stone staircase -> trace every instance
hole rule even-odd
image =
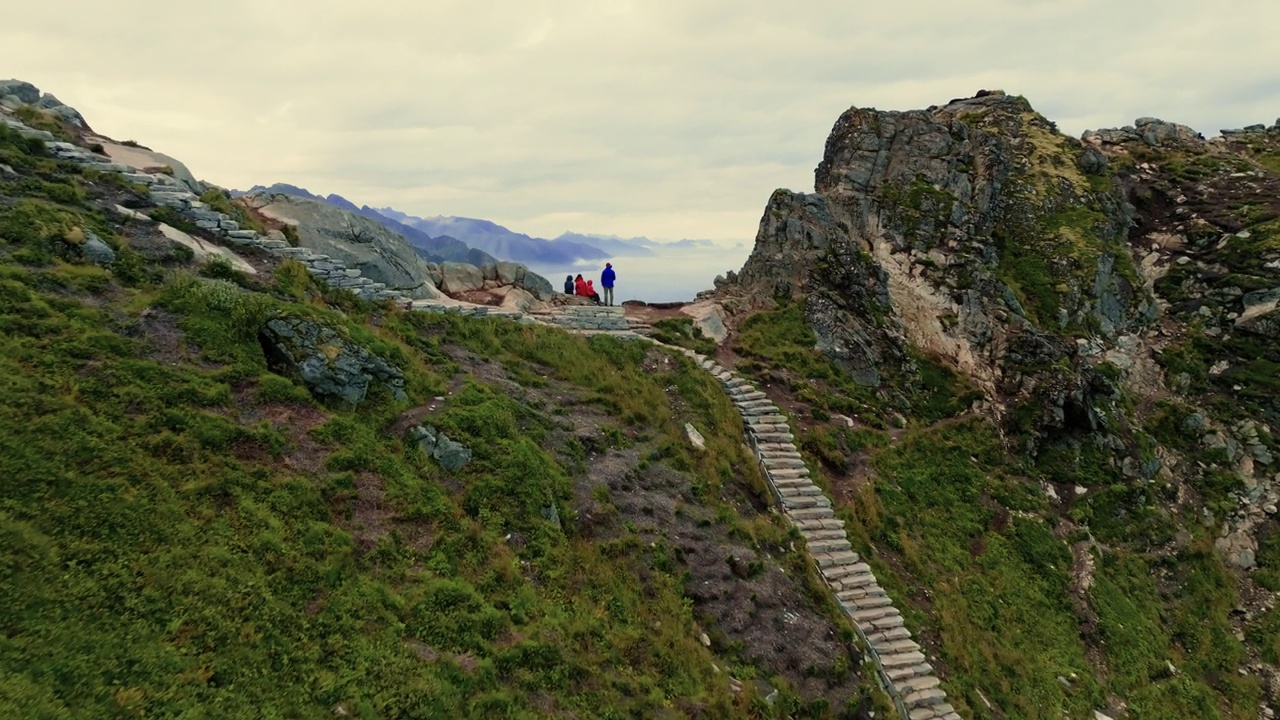
[[[632,323],[626,318],[623,308],[619,306],[567,305],[556,308],[540,318],[549,324],[573,331],[587,334],[636,335],[631,331]]]
[[[902,720],[960,720],[919,644],[913,641],[902,617],[865,562],[851,548],[842,521],[835,516],[830,498],[810,479],[810,474],[795,444],[788,419],[764,393],[709,358],[688,349],[664,346],[686,355],[717,378],[743,418],[750,444],[765,472],[770,488],[789,520],[804,536],[810,555],[842,610],[849,616],[875,664],[879,683],[894,701]]]

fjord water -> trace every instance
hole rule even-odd
[[[640,300],[651,303],[664,302],[692,301],[698,292],[712,288],[715,276],[740,269],[750,253],[750,245],[741,244],[732,246],[669,251],[655,247],[655,255],[648,257],[621,257],[610,259],[617,274],[615,290],[615,304],[627,300]],[[561,289],[565,276],[581,274],[600,287],[600,275],[606,261],[591,261],[559,266],[530,265],[530,269],[547,278],[557,290]]]

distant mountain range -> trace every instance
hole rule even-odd
[[[674,242],[660,242],[643,237],[623,238],[615,236],[566,232],[550,240],[515,232],[489,220],[452,216],[416,217],[390,207],[378,208],[357,204],[337,194],[322,196],[286,183],[276,183],[269,186],[256,185],[248,191],[231,191],[234,196],[260,191],[278,193],[320,201],[376,221],[402,236],[426,258],[435,262],[455,261],[481,265],[496,259],[539,265],[573,264],[580,261],[595,261],[621,257],[652,257],[659,251],[686,251],[716,247],[710,240],[682,240]]]

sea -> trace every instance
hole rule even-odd
[[[650,303],[681,302],[693,300],[699,291],[714,289],[713,279],[718,275],[740,270],[750,253],[750,247],[738,245],[731,247],[684,249],[669,252],[656,247],[654,256],[642,257],[619,257],[610,259],[616,274],[614,302],[619,304],[627,300],[638,300]],[[600,288],[600,274],[607,261],[592,261],[565,265],[552,266],[529,264],[530,269],[547,278],[556,290],[562,290],[565,276],[581,274]]]

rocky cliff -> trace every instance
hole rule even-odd
[[[1140,557],[1160,578],[1165,619],[1181,613],[1186,567],[1206,561],[1231,567],[1213,581],[1223,603],[1213,620],[1247,641],[1174,639],[1159,651],[1190,659],[1222,652],[1235,658],[1226,666],[1261,683],[1263,704],[1275,704],[1277,647],[1265,635],[1274,629],[1280,546],[1274,517],[1280,480],[1273,457],[1280,409],[1280,124],[1225,131],[1212,141],[1182,125],[1144,117],[1131,126],[1066,137],[1022,97],[986,91],[939,106],[903,112],[854,107],[837,119],[815,173],[814,193],[776,191],[767,203],[751,258],[716,294],[734,317],[739,352],[755,351],[769,377],[782,381],[802,407],[815,405],[813,433],[829,433],[828,400],[809,393],[797,377],[795,361],[753,346],[763,319],[799,312],[815,349],[854,384],[845,387],[849,425],[876,428],[931,420],[920,388],[935,383],[940,367],[978,390],[951,423],[969,417],[998,434],[1005,457],[998,465],[1048,504],[985,499],[985,511],[1042,517],[1077,567],[1064,581],[1078,590],[1064,623],[1079,623],[1079,651],[1094,658],[1098,687],[1109,688],[1111,712],[1134,712],[1135,689],[1118,690],[1114,679],[1134,657],[1116,658],[1114,627],[1099,629],[1100,606],[1118,601],[1093,588],[1092,564],[1113,556]],[[872,456],[847,443],[845,460],[831,447],[827,470],[860,486],[869,475],[847,471]],[[1203,716],[1246,717],[1222,698],[1232,692],[1212,674],[1197,677],[1218,694]],[[967,693],[975,717],[1011,710],[989,700],[994,691],[979,682]],[[868,546],[901,563],[906,532],[890,531]],[[884,504],[903,482],[884,468],[870,475]],[[938,592],[925,567],[898,573],[922,594]],[[936,639],[943,646],[956,641],[947,628]],[[1188,558],[1206,547],[1216,559]],[[1003,537],[989,526],[982,537]]]

